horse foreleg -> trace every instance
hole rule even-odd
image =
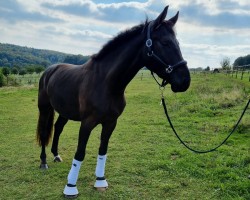
[[[60,134],[61,134],[65,125],[68,121],[69,120],[65,118],[60,115],[59,116],[55,124],[54,129],[54,134],[52,146],[51,151],[53,153],[54,157],[54,162],[61,162],[62,160],[59,154],[58,153],[58,146]]]
[[[117,122],[116,120],[111,122],[102,124],[103,128],[102,126],[101,141],[99,150],[99,154],[97,158],[97,162],[95,174],[96,174],[96,181],[94,185],[95,188],[100,191],[104,191],[108,186],[108,184],[105,177],[105,167],[107,155],[108,143],[111,135],[116,126],[116,122]]]
[[[83,122],[81,123],[81,127],[79,132],[78,145],[76,153],[72,163],[70,171],[68,175],[68,180],[67,184],[64,189],[64,192],[63,192],[66,197],[75,197],[78,195],[78,191],[76,185],[80,168],[85,156],[85,151],[89,136],[92,130],[97,124],[92,120],[90,119],[85,122]]]

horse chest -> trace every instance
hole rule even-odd
[[[114,118],[118,118],[124,110],[126,103],[123,95],[101,95],[95,94],[97,95],[94,95],[90,98],[86,98],[86,96],[83,96],[80,100],[80,109],[82,114],[86,115],[91,114],[98,115],[99,118],[104,118],[106,119],[107,117]]]

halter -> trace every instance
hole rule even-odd
[[[148,26],[147,31],[147,37],[146,44],[145,42],[148,52],[147,50],[147,55],[150,57],[152,57],[159,62],[165,67],[166,73],[170,74],[172,71],[179,67],[183,65],[185,65],[188,63],[184,60],[182,60],[177,63],[173,65],[166,64],[161,58],[156,55],[152,49],[152,46],[153,42],[151,38],[151,32],[150,34],[151,28],[153,21],[151,21]],[[162,87],[164,87],[167,83],[167,81],[165,80],[163,80],[162,84],[157,83]],[[155,78],[152,71],[151,72],[151,73],[153,76]]]

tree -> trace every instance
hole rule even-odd
[[[231,69],[230,60],[230,58],[226,57],[222,59],[220,63],[223,70],[227,70]]]
[[[74,64],[77,65],[84,64],[89,58],[89,56],[75,55],[70,55],[66,57],[63,62],[66,63]]]
[[[26,69],[22,69],[19,71],[19,75],[23,75],[27,74],[27,73]]]
[[[26,67],[26,72],[29,74],[31,74],[35,72],[35,68],[33,66],[30,66]]]
[[[45,68],[41,66],[36,66],[35,68],[35,72],[38,74],[42,72],[42,70],[43,72]]]
[[[248,55],[243,57],[239,57],[234,61],[233,66],[235,68],[236,68],[240,66],[244,66],[245,67],[243,68],[250,69],[250,66],[245,66],[246,65],[250,65],[250,54]]]
[[[205,69],[205,71],[210,71],[210,67],[208,65]]]
[[[7,67],[3,67],[2,70],[2,74],[7,77],[10,73],[10,69]]]
[[[1,88],[4,84],[4,76],[1,69],[0,70],[0,86]]]
[[[11,69],[11,73],[14,74],[18,74],[18,69],[15,67]]]
[[[43,67],[46,67],[50,65],[51,64],[47,61],[42,61],[41,64]]]

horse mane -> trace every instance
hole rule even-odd
[[[126,30],[122,32],[121,32],[116,36],[105,44],[101,50],[96,54],[94,54],[91,59],[98,60],[102,58],[113,50],[122,45],[123,43],[124,45],[124,41],[127,41],[139,34],[143,32],[145,28],[148,23],[148,19],[145,19],[147,20],[143,23]]]

